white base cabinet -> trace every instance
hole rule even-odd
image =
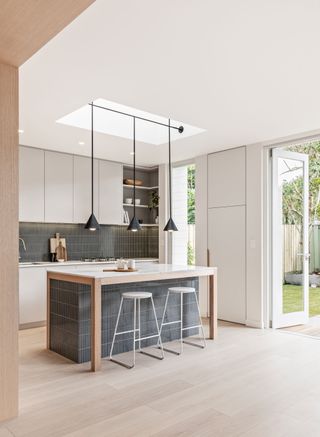
[[[44,322],[46,319],[46,268],[42,267],[34,267],[30,268],[20,268],[19,271],[19,321],[20,325],[33,324]]]

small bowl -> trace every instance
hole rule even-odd
[[[132,198],[126,198],[125,201],[126,204],[132,204],[133,202]]]
[[[65,262],[65,260],[63,259],[57,259],[57,261],[61,263],[61,262]]]

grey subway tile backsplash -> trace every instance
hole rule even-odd
[[[59,232],[61,237],[66,238],[68,255],[68,260],[80,260],[86,258],[103,258],[112,257],[117,258],[121,257],[130,258],[158,258],[158,246],[159,240],[158,227],[145,227],[138,233],[128,232],[126,226],[108,225],[101,225],[99,230],[94,232],[84,229],[83,224],[55,224],[20,222],[19,230],[20,236],[25,240],[27,251],[20,244],[20,261],[51,261],[50,256],[49,239]]]

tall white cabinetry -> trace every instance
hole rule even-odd
[[[40,222],[44,221],[45,208],[44,191],[44,150],[25,147],[19,147],[19,221]]]
[[[73,156],[61,153],[51,152],[45,151],[45,222],[64,223],[73,223]]]
[[[218,317],[223,320],[241,323],[246,323],[246,187],[245,164],[246,158],[245,147],[210,154],[208,158],[208,247],[210,255],[210,264],[218,267],[219,277],[218,310]]]

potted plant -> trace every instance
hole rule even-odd
[[[159,196],[157,191],[151,191],[149,201],[148,206],[152,214],[152,221],[155,223],[157,223],[158,210],[159,204]]]

